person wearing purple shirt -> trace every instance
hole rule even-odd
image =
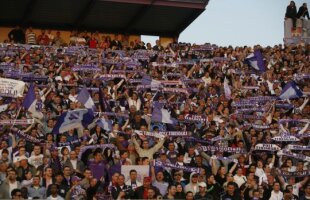
[[[173,141],[169,142],[168,146],[168,150],[166,154],[167,154],[167,156],[171,163],[174,163],[172,164],[176,163],[177,159],[177,156],[178,152],[179,151],[175,150],[175,145]]]
[[[107,164],[105,160],[104,162],[101,152],[96,150],[93,154],[94,159],[90,160],[89,159],[88,166],[89,168],[92,172],[94,177],[98,180],[99,180],[103,177],[106,177],[107,175]]]

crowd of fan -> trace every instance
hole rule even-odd
[[[70,41],[64,41],[58,31],[54,37],[51,31],[43,32],[37,37],[30,28],[26,35],[18,27],[9,34],[10,43],[2,44],[0,55],[1,66],[0,77],[9,78],[10,72],[14,71],[18,74],[32,73],[33,76],[47,76],[47,81],[34,81],[37,102],[36,107],[37,112],[43,113],[43,117],[37,117],[25,109],[20,109],[25,98],[0,97],[0,107],[8,103],[8,108],[0,111],[1,120],[35,118],[35,122],[29,126],[17,124],[1,125],[0,166],[0,199],[37,199],[106,199],[108,194],[114,199],[192,199],[251,200],[310,199],[309,162],[309,118],[310,108],[307,95],[310,91],[309,76],[301,77],[310,73],[310,45],[289,46],[279,45],[272,47],[219,47],[207,44],[201,46],[182,43],[171,43],[166,49],[157,41],[155,46],[138,41],[128,42],[125,37],[116,36],[112,41],[108,36],[100,38],[100,34],[72,33]],[[67,111],[83,108],[83,104],[77,100],[77,96],[82,87],[87,88],[95,104],[95,112],[119,113],[103,117],[98,113],[90,126],[56,134],[51,133],[59,116]],[[294,79],[305,96],[285,100],[281,100],[271,97],[278,97],[286,84]],[[152,115],[155,101],[162,104],[176,122],[172,124],[154,121]],[[256,71],[244,61],[255,49],[263,53],[266,71]],[[136,134],[136,130],[154,133],[163,131],[190,132],[188,137],[167,136],[160,138]],[[139,180],[140,168],[133,169],[127,174],[121,174],[122,165],[149,166],[149,174]],[[150,76],[153,82],[161,81],[161,86],[156,89],[138,83],[146,75]],[[304,146],[305,150],[287,149],[304,157],[284,155],[280,153],[291,144]],[[115,148],[94,148],[81,153],[82,148],[96,144],[113,144]],[[281,150],[255,149],[258,144],[276,144]],[[21,130],[32,138],[43,139],[41,144],[16,134],[16,130]],[[73,70],[75,66],[96,66],[100,71],[87,70],[83,71]],[[101,118],[112,121],[112,128],[94,123]],[[225,95],[224,84],[225,77],[231,87],[231,96]],[[123,76],[106,79],[104,75],[122,73]],[[284,141],[287,135],[299,138],[294,141]],[[107,105],[101,106],[100,88]],[[195,116],[202,120],[187,120],[186,116]],[[227,147],[245,150],[238,152],[229,151]],[[217,147],[215,151],[202,146]],[[175,88],[166,93],[164,88]],[[26,43],[30,45],[15,45],[14,43]],[[274,140],[278,135],[283,141]],[[124,118],[121,114],[128,114],[129,118]],[[284,119],[289,119],[284,124],[280,121]],[[187,89],[187,93],[176,89]],[[183,170],[173,166],[184,166]],[[163,166],[153,164],[159,161]],[[69,142],[70,146],[60,146]],[[171,84],[179,80],[180,84]],[[171,167],[162,167],[169,163]]]

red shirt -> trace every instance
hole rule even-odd
[[[90,39],[89,43],[89,47],[92,48],[96,48],[97,46],[97,40],[95,39]]]
[[[148,189],[146,188],[144,188],[143,197],[143,199],[147,199],[148,195]]]

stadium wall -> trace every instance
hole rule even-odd
[[[14,28],[12,27],[0,27],[0,41],[1,43],[8,39],[8,33]],[[66,43],[69,43],[70,39],[70,31],[60,31],[61,33],[62,38],[64,39]],[[141,36],[139,35],[130,35],[129,38],[129,42],[134,41],[138,39],[141,39]],[[102,33],[104,34],[100,34],[100,38],[102,36],[110,36],[112,40],[114,38],[114,34],[108,34]],[[33,29],[37,36],[41,34],[41,29]],[[52,34],[55,35],[58,30],[52,30]]]

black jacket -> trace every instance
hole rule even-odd
[[[297,18],[305,17],[306,19],[306,16],[309,20],[310,19],[309,14],[307,7],[301,6],[298,11],[297,16]]]
[[[15,29],[14,29],[9,32],[8,37],[11,40],[9,41],[14,41],[16,43],[25,43],[25,34],[23,30],[19,28]]]
[[[133,197],[134,194],[132,189],[131,186],[124,185],[122,189],[120,186],[114,186],[112,187],[111,192],[113,199],[117,199],[117,196],[118,198],[120,192],[122,191],[126,193],[126,194],[125,198],[127,199],[131,199],[129,198]]]
[[[297,16],[297,10],[296,6],[289,6],[291,5],[287,6],[285,17],[288,18],[296,18]]]
[[[143,199],[144,190],[144,186],[143,185],[139,187],[138,187],[134,193],[134,198],[132,199]],[[155,196],[159,195],[160,193],[158,188],[153,186],[150,187],[153,188],[155,192]]]

